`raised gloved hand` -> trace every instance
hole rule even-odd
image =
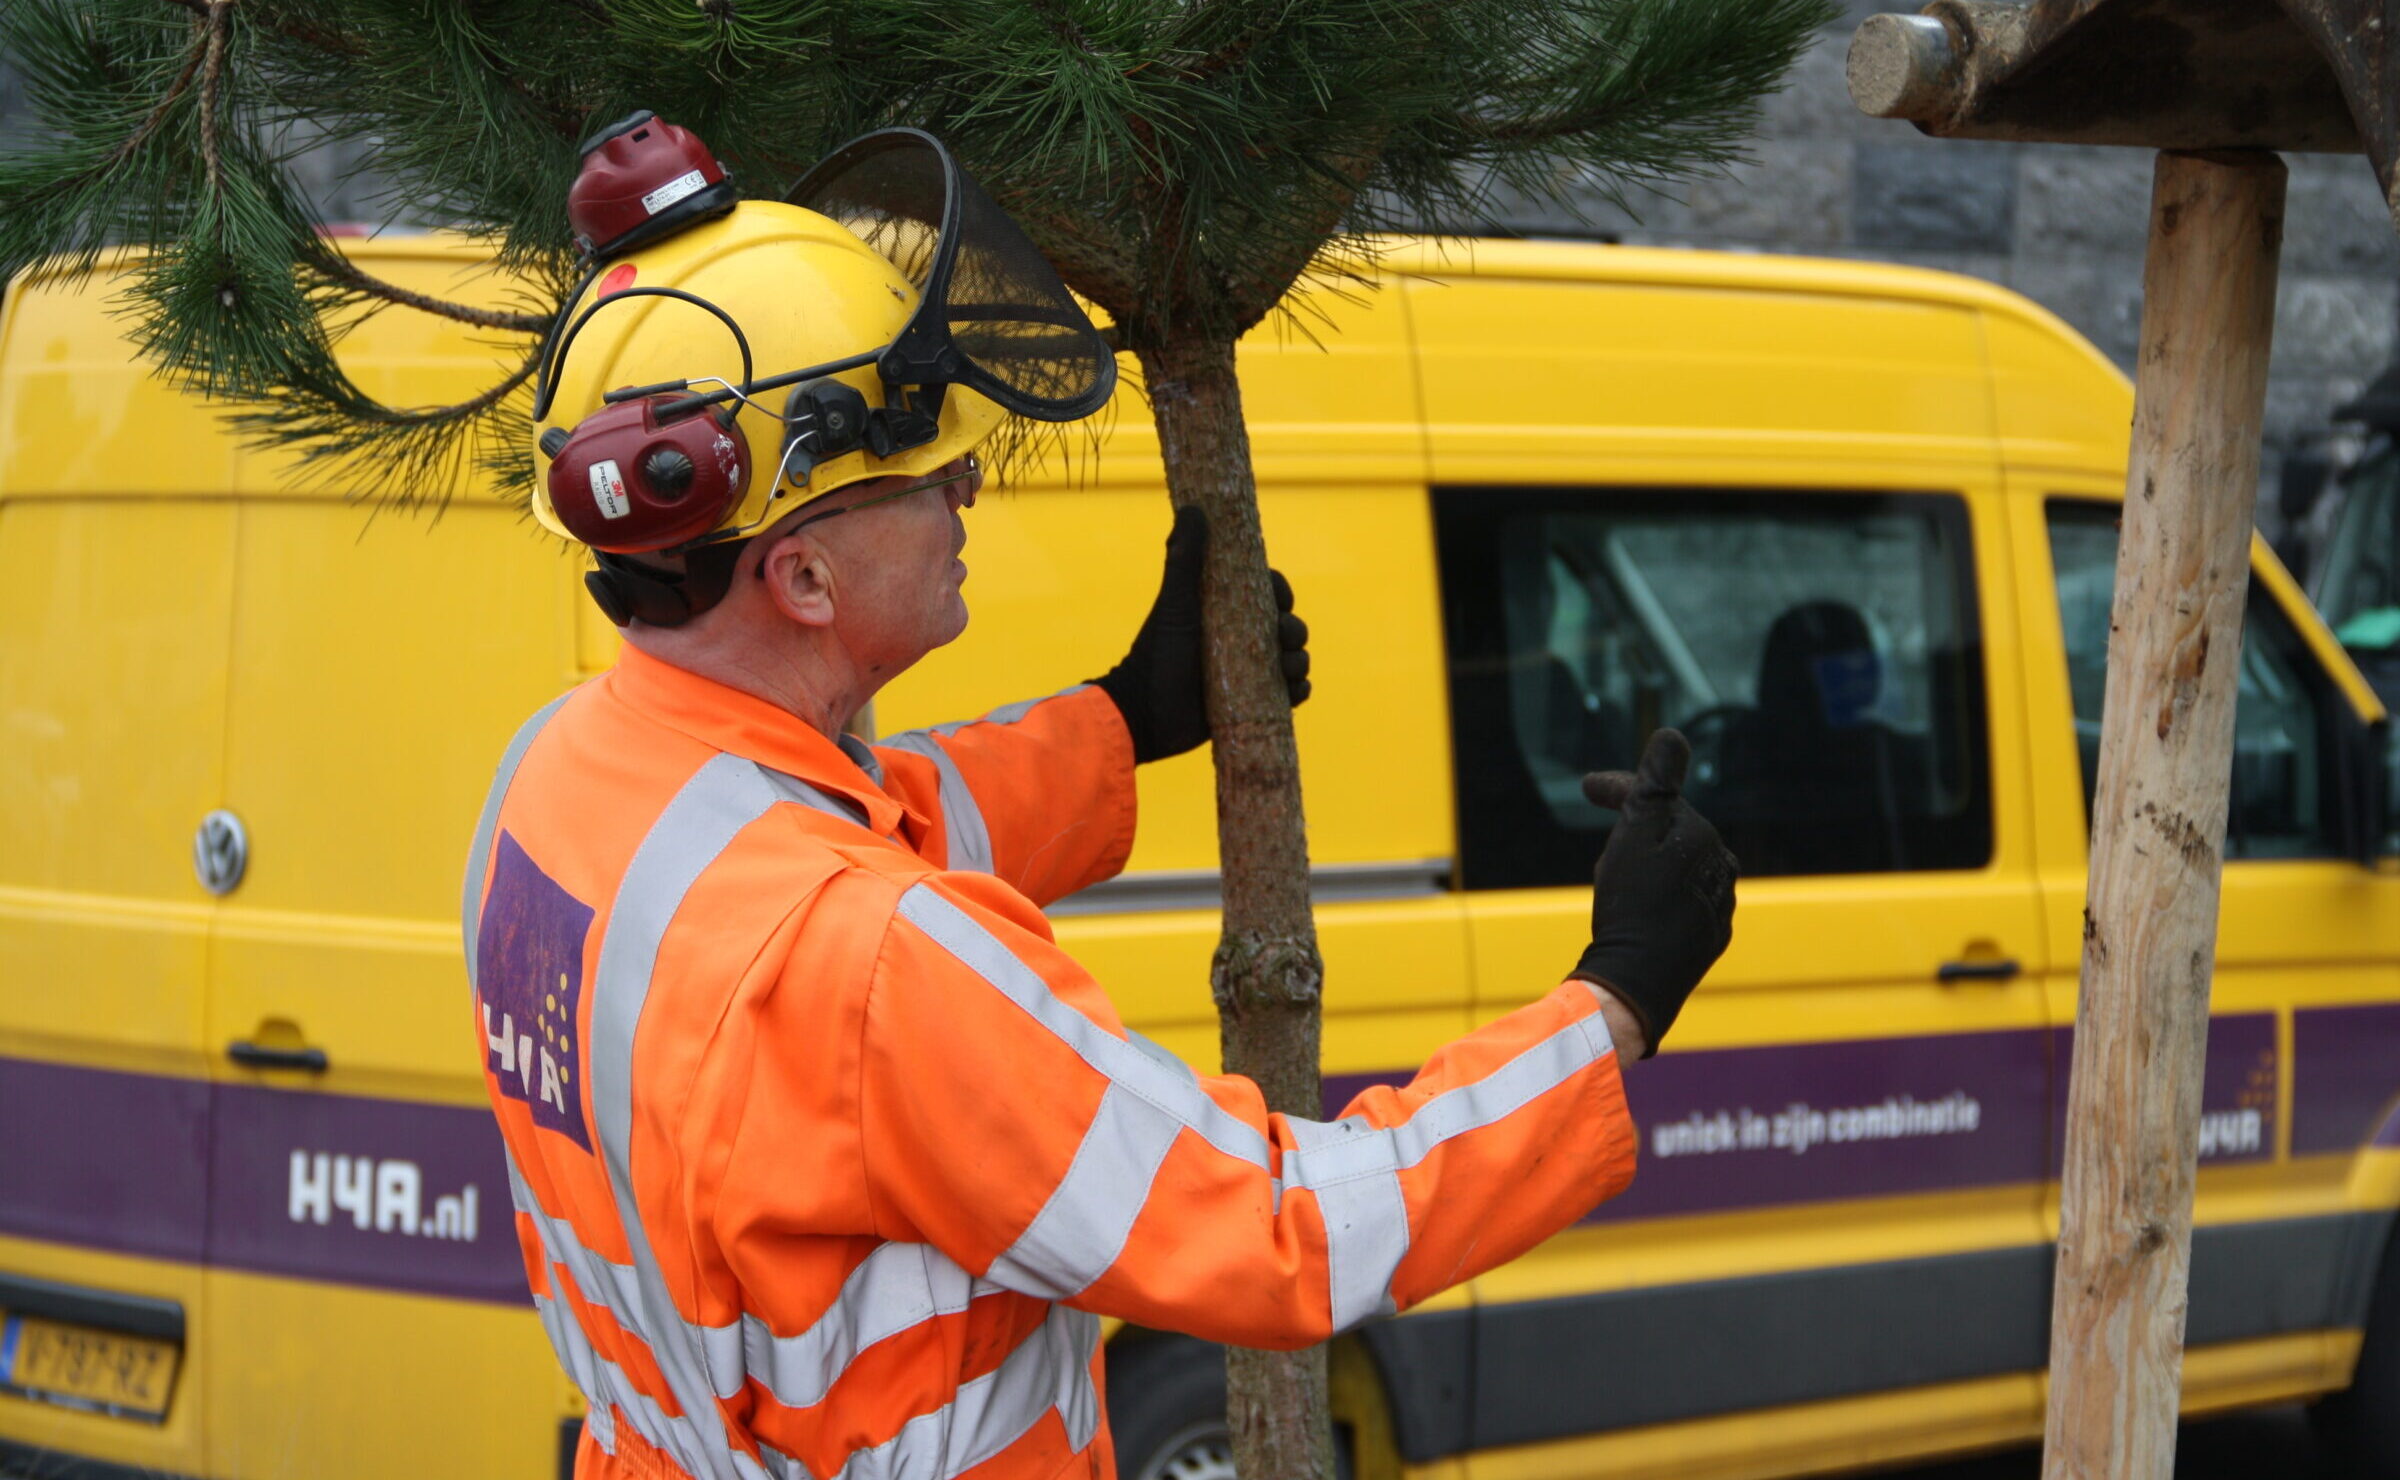
[[[1161,589],[1127,656],[1108,673],[1092,681],[1110,695],[1127,724],[1137,763],[1181,755],[1210,739],[1203,671],[1200,584],[1209,530],[1205,513],[1194,506],[1179,507],[1168,539]],[[1306,624],[1292,613],[1293,592],[1280,572],[1269,571],[1278,615],[1279,664],[1293,705],[1304,701],[1311,692]]]
[[[1651,734],[1635,772],[1597,772],[1584,777],[1583,792],[1592,803],[1621,813],[1596,866],[1591,941],[1570,976],[1601,986],[1622,1000],[1643,1025],[1647,1058],[1673,1023],[1687,997],[1730,942],[1738,865],[1715,831],[1679,794],[1690,760],[1689,742],[1672,728]]]

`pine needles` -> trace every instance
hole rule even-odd
[[[146,252],[124,304],[143,352],[183,383],[236,405],[241,433],[389,503],[436,501],[470,475],[527,486],[521,390],[534,339],[576,273],[563,206],[583,135],[635,106],[651,107],[708,139],[746,195],[771,197],[831,145],[881,123],[910,122],[941,134],[1081,293],[1108,311],[1125,348],[1237,336],[1278,306],[1300,276],[1356,272],[1367,233],[1437,224],[1472,230],[1504,193],[1566,204],[1567,185],[1621,201],[1732,162],[1757,106],[1830,11],[1827,0],[984,0],[351,0],[12,0],[0,10],[0,46],[20,68],[38,132],[0,156],[0,274],[55,256],[85,266],[115,243]],[[528,294],[512,311],[465,307],[395,288],[357,270],[326,239],[279,153],[296,127],[372,144],[376,172],[399,183],[412,217],[489,239]],[[368,311],[440,313],[494,340],[494,384],[458,407],[386,407],[348,381],[334,352],[343,326]]]

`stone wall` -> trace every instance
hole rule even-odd
[[[1850,104],[1843,73],[1848,38],[1865,14],[1920,7],[1855,0],[1802,60],[1782,93],[1769,100],[1752,162],[1667,196],[1637,201],[1631,214],[1584,192],[1585,225],[1553,212],[1502,209],[1494,226],[1528,235],[1605,233],[1620,241],[1884,260],[1962,272],[2012,288],[2059,314],[2129,372],[2136,346],[2152,154],[2143,150],[1933,140],[1906,123],[1868,118]],[[2364,156],[2286,155],[2291,177],[2266,422],[2261,518],[2272,530],[2279,517],[2272,494],[2281,459],[2293,449],[2325,447],[2331,412],[2391,358],[2400,321],[2400,244]]]

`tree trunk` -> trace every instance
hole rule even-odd
[[[2156,168],[2128,485],[2117,566],[2096,797],[2054,1300],[2044,1474],[2047,1480],[2170,1480],[2174,1460],[2197,1142],[2243,615],[2286,173],[2274,155],[2159,155]]]
[[[1222,932],[1212,968],[1212,989],[1220,1015],[1224,1069],[1258,1082],[1271,1109],[1314,1119],[1321,1116],[1319,1056],[1322,967],[1310,908],[1308,856],[1290,705],[1277,660],[1276,624],[1255,484],[1230,341],[1173,342],[1141,354],[1171,498],[1204,509],[1211,523],[1203,601],[1223,898]],[[1292,1354],[1228,1349],[1229,1413],[1236,1467],[1248,1480],[1331,1480],[1331,1442],[1324,1348]]]

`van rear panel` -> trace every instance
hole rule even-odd
[[[166,392],[126,353],[106,271],[91,278],[35,273],[15,284],[0,323],[0,983],[0,1398],[0,1470],[94,1459],[157,1476],[418,1473],[532,1477],[554,1474],[571,1398],[528,1302],[496,1130],[483,1101],[457,948],[456,875],[493,760],[521,718],[572,682],[573,562],[481,489],[427,491],[454,504],[443,521],[383,517],[332,492],[298,490],[277,461],[238,449],[205,404]],[[343,354],[378,391],[406,403],[442,401],[487,370],[490,349],[407,315],[382,315],[343,339]],[[471,298],[490,284],[489,264],[472,251],[421,243],[380,251],[378,271],[421,290]]]
[[[225,694],[222,654],[231,607],[233,510],[226,502],[0,497],[0,796],[0,1086],[0,1437],[176,1474],[205,1468],[206,1304],[201,1268],[206,1239],[211,1053],[202,1016],[215,903],[194,874],[192,837],[218,796]]]

